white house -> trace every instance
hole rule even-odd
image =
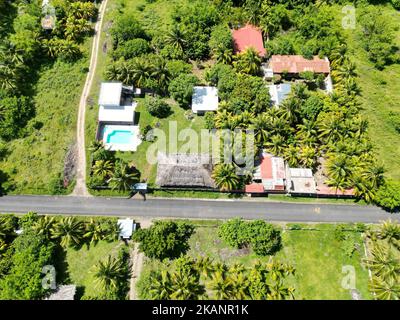
[[[117,222],[120,228],[120,230],[119,237],[123,239],[130,239],[132,235],[136,228],[136,225],[132,219],[127,218],[125,219],[118,219],[118,222]]]
[[[211,111],[217,111],[219,102],[218,99],[218,90],[216,87],[204,86],[194,86],[194,91],[192,99],[192,111],[197,114],[198,113],[203,113]]]
[[[139,126],[135,124],[135,111],[137,104],[132,98],[133,92],[132,88],[124,87],[122,83],[118,82],[103,82],[101,86],[99,98],[98,130],[97,135],[97,139],[102,140],[107,149],[114,151],[136,151],[141,142]]]

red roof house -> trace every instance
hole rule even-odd
[[[261,30],[251,25],[246,25],[246,26],[237,30],[233,30],[233,34],[232,35],[234,43],[234,48],[236,53],[244,52],[247,48],[252,47],[257,50],[260,56],[264,58],[266,51],[264,47],[262,34]]]
[[[322,59],[317,56],[314,56],[313,59],[309,60],[299,55],[273,55],[270,60],[269,67],[274,73],[278,74],[286,72],[292,74],[297,74],[302,72],[309,71],[316,73],[329,74],[330,72],[330,64],[328,59]]]

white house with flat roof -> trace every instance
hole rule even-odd
[[[197,114],[198,113],[203,113],[211,111],[217,111],[219,102],[218,97],[218,90],[216,87],[204,86],[195,86],[193,91],[194,91],[192,99],[192,111]]]
[[[123,239],[130,239],[132,235],[136,228],[136,225],[132,219],[127,218],[125,219],[118,219],[118,221],[117,222],[120,229],[119,237]]]
[[[101,85],[99,99],[98,130],[97,135],[97,139],[102,140],[107,149],[113,151],[136,151],[141,142],[139,126],[135,124],[135,112],[137,104],[133,99],[133,92],[132,88],[125,87],[121,82],[103,82]]]

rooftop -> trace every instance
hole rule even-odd
[[[199,112],[212,111],[216,111],[218,108],[218,90],[216,87],[204,86],[194,86],[194,91],[192,99],[192,111],[195,113]]]
[[[134,221],[131,219],[127,218],[125,219],[118,219],[118,222],[117,222],[120,227],[120,231],[119,236],[124,239],[129,239],[132,235],[133,231]]]
[[[316,182],[312,170],[307,168],[289,168],[288,173],[289,178],[288,180],[290,184],[288,188],[291,193],[304,194],[314,194],[317,192],[316,187]]]
[[[100,93],[99,98],[99,105],[106,106],[119,106],[121,101],[122,90],[123,86],[122,83],[118,82],[103,82],[101,85]]]
[[[211,177],[212,171],[212,166],[210,154],[166,154],[162,152],[158,152],[158,162],[156,184],[160,186],[169,187],[192,187],[215,188],[215,183]]]
[[[272,102],[273,102],[275,106],[279,106],[282,102],[291,92],[291,84],[289,83],[282,83],[284,84],[274,85],[269,85],[269,90]]]
[[[314,56],[313,59],[309,60],[299,55],[273,55],[270,60],[269,64],[269,68],[271,68],[274,73],[282,73],[286,72],[294,74],[303,72],[307,71],[311,71],[315,73],[321,73],[330,74],[330,64],[328,59],[321,59],[317,56]]]
[[[236,30],[233,30],[232,35],[234,43],[234,47],[236,52],[244,52],[247,48],[252,47],[257,50],[260,56],[264,57],[266,53],[264,46],[263,40],[262,33],[260,29],[254,26],[248,24],[244,27]]]
[[[130,105],[126,106],[108,106],[100,105],[99,109],[99,113],[98,120],[104,122],[113,122],[132,123],[134,122],[135,108],[136,110],[137,103],[135,102]]]
[[[261,180],[265,191],[269,190],[282,191],[285,189],[285,182],[286,176],[284,159],[279,157],[275,157],[270,154],[264,153],[261,158],[261,162],[254,175],[254,180]]]

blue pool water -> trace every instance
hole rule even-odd
[[[116,144],[129,144],[133,143],[134,133],[130,131],[120,130],[114,130],[109,134],[107,136],[107,143]]]

